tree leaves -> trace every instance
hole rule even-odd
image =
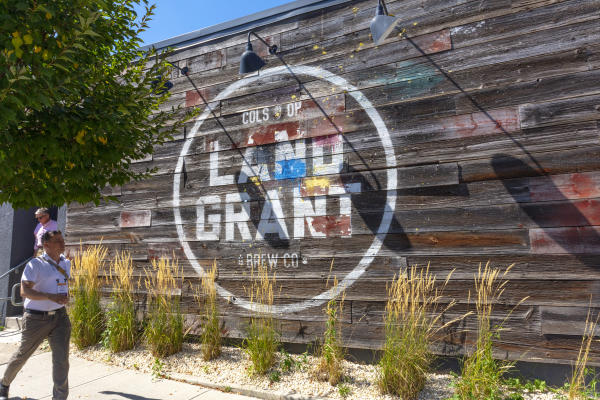
[[[9,202],[15,207],[98,201],[103,198],[101,191],[107,184],[120,185],[147,177],[149,173],[130,169],[130,161],[143,159],[157,146],[163,143],[181,128],[187,117],[159,111],[159,106],[168,99],[169,93],[157,96],[152,95],[152,81],[169,74],[169,65],[164,61],[165,54],[141,54],[138,48],[141,42],[139,35],[152,11],[136,23],[132,0],[103,1],[99,0],[41,0],[35,1],[16,0],[9,2],[0,2],[0,142],[0,203]]]

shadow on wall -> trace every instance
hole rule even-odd
[[[531,167],[521,160],[508,155],[498,154],[493,156],[491,163],[496,174],[521,209],[539,228],[530,230],[530,240],[531,252],[535,254],[571,254],[576,257],[578,261],[587,266],[592,267],[597,266],[581,255],[597,252],[600,247],[600,236],[593,226],[599,224],[600,217],[593,212],[599,205],[599,201],[589,199],[586,190],[594,188],[586,187],[585,178],[578,174],[573,175],[565,182],[568,186],[562,190],[557,185],[556,179],[565,179],[559,176],[553,177],[546,175],[540,175],[540,171]],[[522,202],[522,194],[520,195],[514,185],[510,185],[508,179],[517,177],[535,177],[535,183],[529,178],[529,203]],[[569,190],[574,187],[575,196],[583,199],[574,201],[565,196],[563,190]],[[595,217],[598,221],[589,221]]]

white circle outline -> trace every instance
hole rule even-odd
[[[238,297],[226,289],[215,283],[217,293],[237,305],[248,310],[266,312],[274,314],[297,312],[312,307],[318,306],[335,297],[361,277],[380,249],[389,229],[396,204],[396,194],[397,176],[395,155],[389,133],[382,118],[367,98],[354,86],[349,83],[343,78],[319,67],[290,65],[289,67],[296,75],[309,75],[329,82],[350,94],[364,109],[376,128],[384,149],[387,167],[387,197],[382,220],[372,243],[354,269],[348,273],[338,285],[310,299],[285,305],[273,305],[269,307],[260,304],[252,303],[245,299]],[[182,219],[179,209],[180,201],[179,196],[181,176],[184,160],[201,126],[210,113],[208,106],[198,119],[191,130],[189,137],[184,143],[174,172],[173,195],[173,209],[175,222],[179,240],[188,259],[197,273],[202,277],[205,272],[201,265],[195,260],[195,255],[187,243],[182,224]],[[265,70],[259,75],[245,78],[235,82],[218,94],[211,102],[218,101],[244,86],[263,78],[285,74],[289,74],[289,70],[283,65]]]

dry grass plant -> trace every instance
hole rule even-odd
[[[180,301],[180,294],[182,279],[182,271],[176,259],[169,259],[162,257],[158,260],[152,260],[152,269],[145,269],[145,283],[148,294],[148,311],[145,323],[144,333],[149,349],[154,357],[165,357],[176,353],[181,350],[184,337],[184,321]]]
[[[251,362],[252,366],[251,373],[262,375],[266,374],[275,363],[277,351],[279,347],[279,336],[272,313],[272,309],[274,298],[274,290],[276,282],[276,276],[275,271],[270,275],[268,265],[263,261],[261,256],[261,262],[256,270],[252,267],[251,276],[251,286],[249,290],[249,295],[254,311],[249,323],[247,335],[243,343],[243,347]]]
[[[74,344],[80,349],[96,344],[100,341],[104,327],[104,315],[100,304],[101,296],[100,289],[102,282],[100,274],[108,249],[101,245],[94,245],[84,249],[81,245],[73,260],[71,274],[73,279],[70,287],[71,303],[69,307],[69,311],[72,327],[71,338]]]
[[[440,301],[444,290],[452,274],[450,273],[441,287],[436,288],[436,277],[429,270],[429,265],[425,268],[419,268],[415,265],[401,271],[398,277],[387,287],[388,297],[386,305],[384,320],[385,330],[385,341],[382,355],[378,367],[377,385],[382,393],[395,395],[403,399],[415,399],[426,383],[426,375],[434,358],[429,346],[436,340],[437,335],[445,328],[466,316],[462,316],[443,324],[441,320],[445,312],[455,305],[454,300],[440,308]]]
[[[116,254],[110,265],[109,276],[112,283],[112,301],[107,312],[106,325],[106,329],[103,334],[103,341],[106,347],[113,352],[118,352],[131,349],[135,346],[138,333],[138,326],[136,316],[135,301],[134,296],[135,284],[133,276],[133,265],[130,254],[125,252]]]
[[[217,264],[215,260],[211,269],[202,276],[201,287],[201,291],[195,292],[195,298],[203,313],[203,321],[201,337],[202,348],[202,355],[205,362],[216,358],[221,354],[221,346],[222,342],[218,309],[217,304],[217,294],[215,284],[217,273]]]
[[[491,321],[493,305],[498,303],[504,292],[508,283],[506,276],[515,264],[512,264],[502,272],[497,268],[492,268],[488,261],[483,269],[480,264],[475,280],[477,327],[477,338],[475,348],[472,354],[468,355],[463,364],[460,380],[456,383],[456,396],[460,399],[487,399],[492,400],[502,398],[502,383],[505,374],[514,364],[493,359],[493,340],[499,338],[504,324],[514,310],[529,297],[522,298],[503,319],[498,325],[492,326]]]
[[[584,331],[579,351],[568,386],[568,390],[567,394],[568,400],[581,400],[591,398],[597,398],[594,388],[589,388],[586,382],[586,377],[591,374],[587,366],[590,350],[595,336],[600,314],[593,320],[591,314],[591,298],[588,310]],[[591,379],[595,380],[595,376]]]
[[[322,344],[319,350],[319,361],[315,369],[315,376],[322,381],[328,381],[333,387],[342,381],[343,375],[343,368],[342,363],[345,356],[345,352],[342,346],[341,325],[341,318],[343,314],[344,304],[346,294],[344,289],[340,295],[329,300],[325,309],[327,320]],[[333,288],[338,287],[338,282],[337,277],[334,277]]]

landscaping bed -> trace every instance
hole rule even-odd
[[[333,386],[326,382],[319,381],[313,377],[313,370],[318,361],[316,357],[306,354],[295,354],[279,353],[277,365],[265,377],[250,374],[251,364],[242,349],[234,347],[223,347],[222,353],[217,359],[203,362],[199,343],[184,343],[182,351],[163,359],[154,358],[144,346],[139,346],[132,350],[116,353],[112,353],[100,345],[92,346],[80,351],[73,345],[71,350],[73,355],[93,361],[102,361],[109,364],[152,374],[157,379],[172,377],[179,379],[189,377],[191,382],[205,382],[224,391],[236,391],[237,387],[247,388],[256,397],[268,398],[272,394],[297,395],[304,397],[340,399],[397,399],[389,395],[381,395],[376,385],[376,366],[367,364],[348,361],[343,361],[344,375],[343,383]],[[417,398],[421,400],[434,400],[451,398],[454,393],[452,383],[454,378],[448,374],[428,374],[426,387]],[[525,389],[519,392],[523,399],[547,400],[560,399],[559,394],[552,392],[529,392]]]

